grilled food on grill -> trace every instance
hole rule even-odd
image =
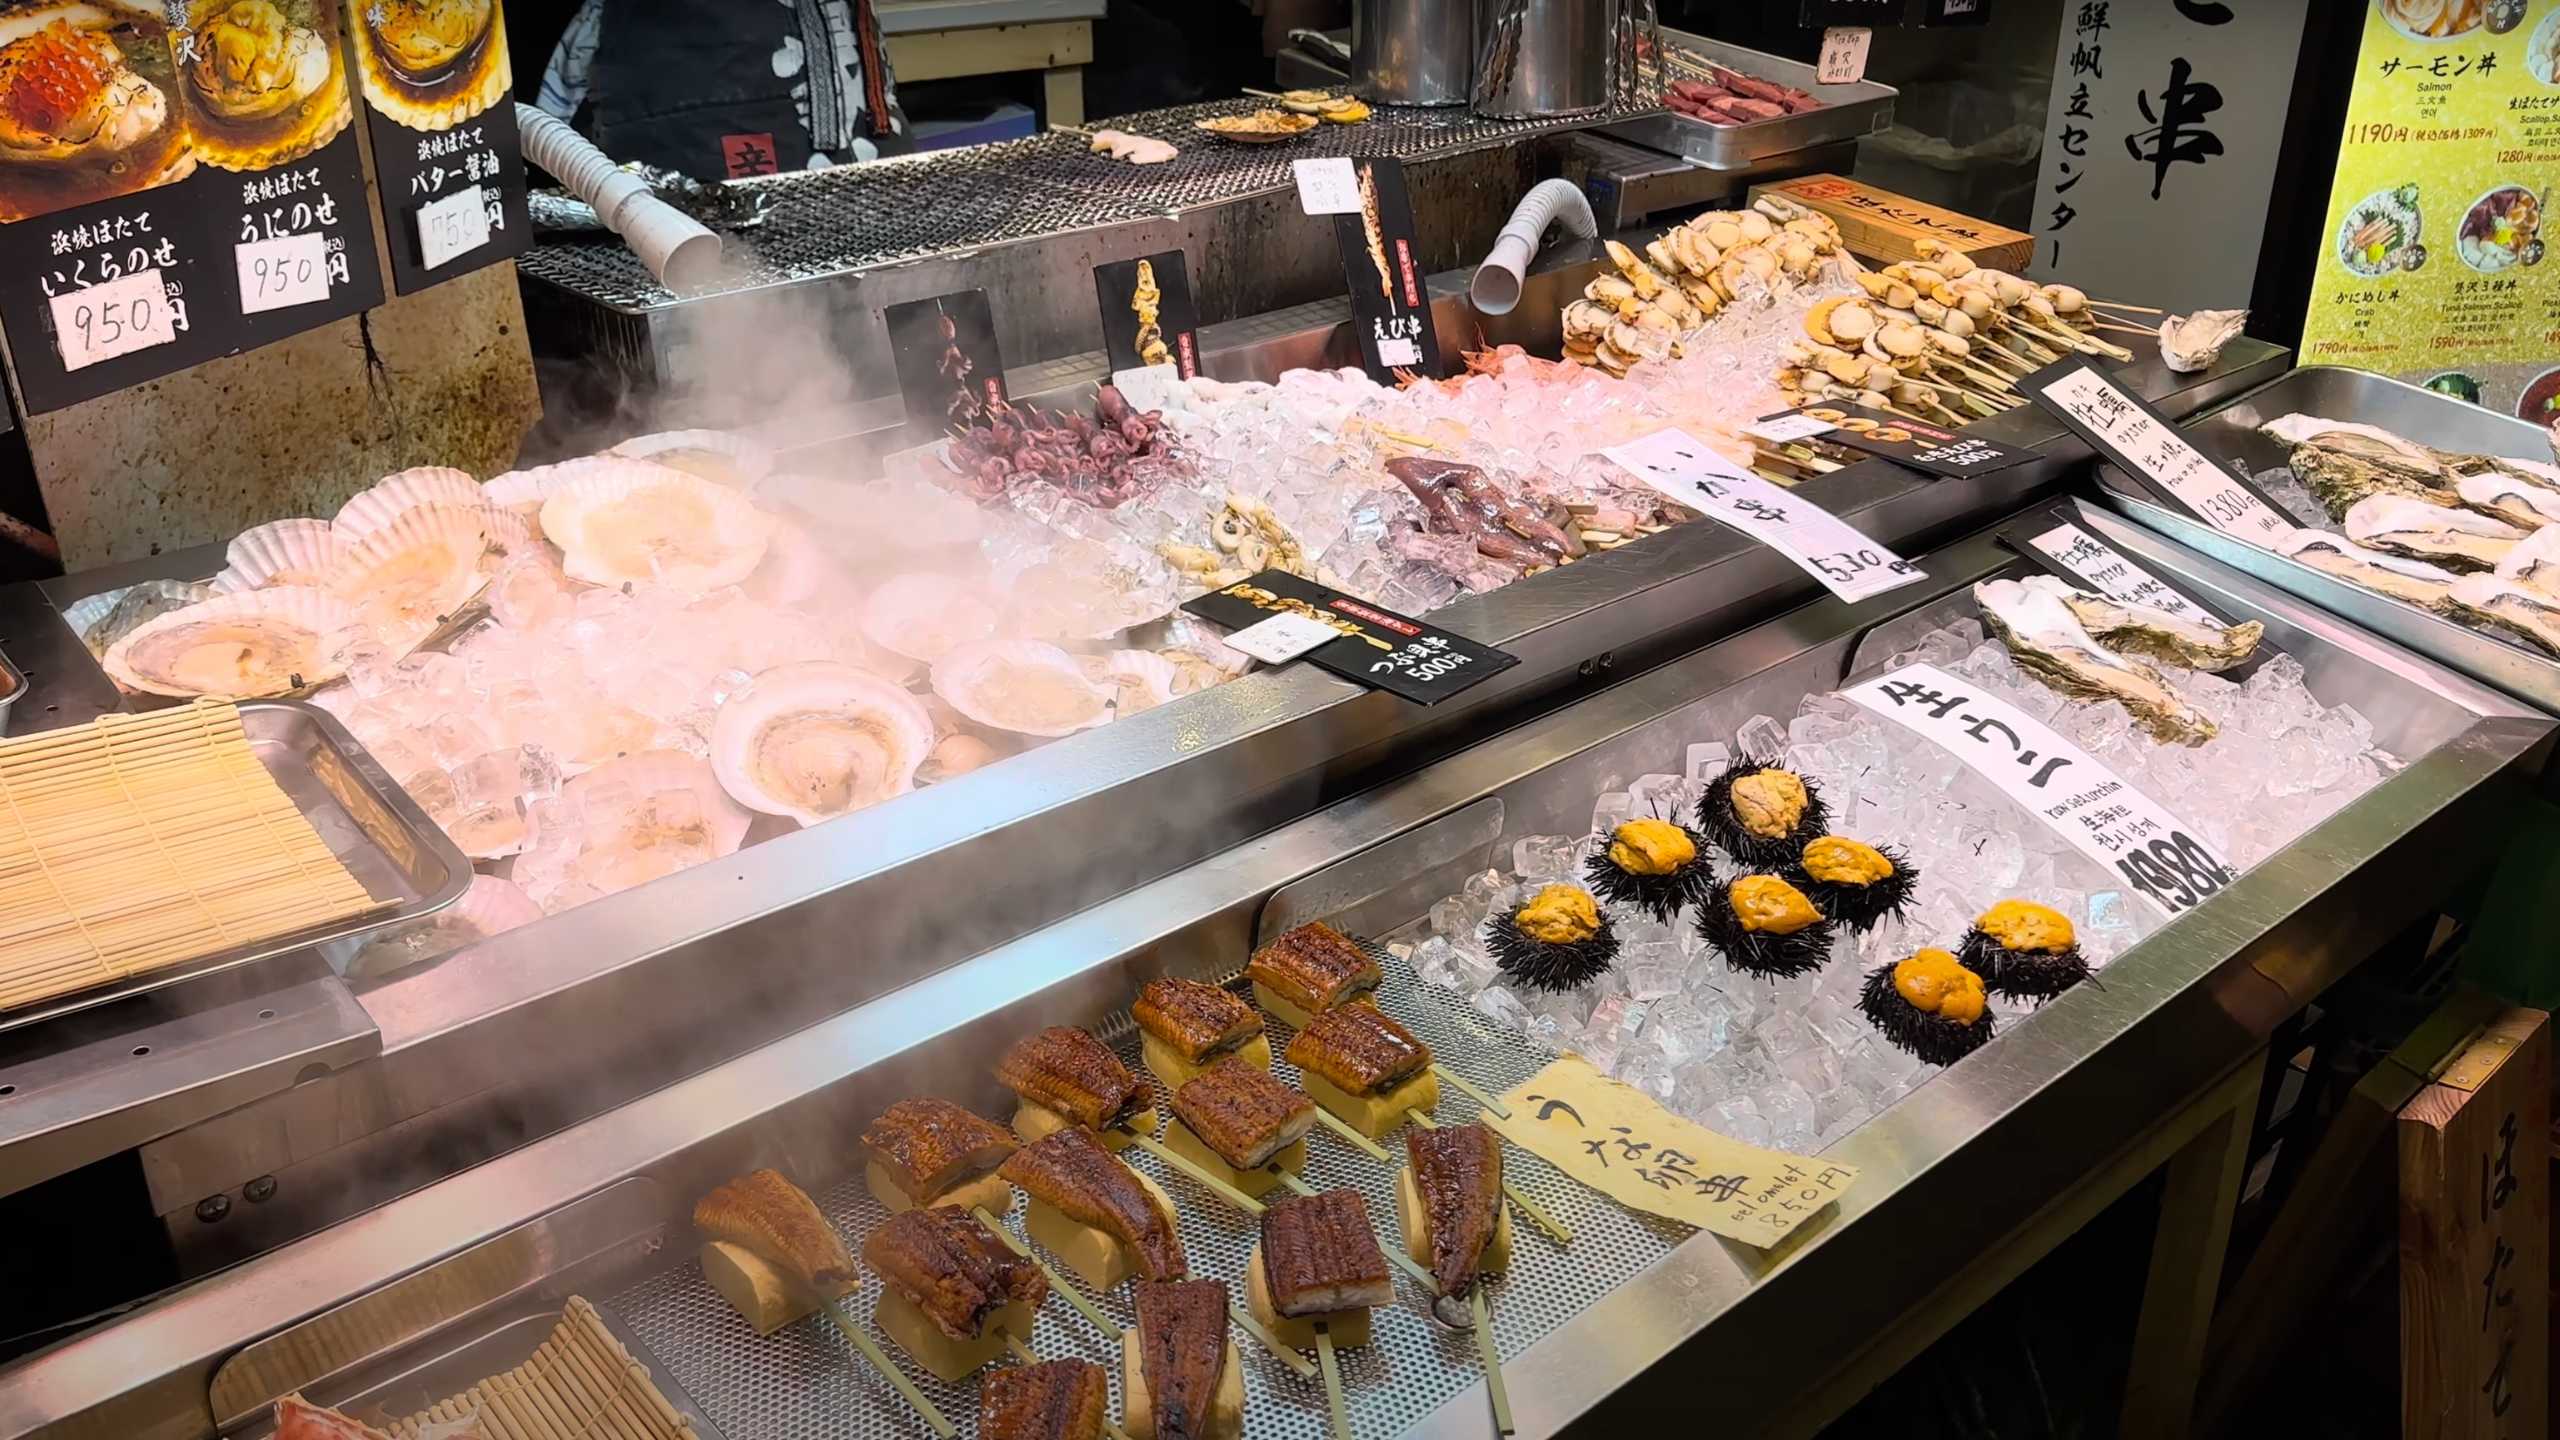
[[[1308,1158],[1304,1137],[1318,1119],[1314,1103],[1264,1070],[1231,1057],[1208,1067],[1175,1091],[1171,1103],[1175,1118],[1166,1131],[1165,1146],[1247,1195],[1259,1197],[1282,1183],[1281,1174],[1301,1172]]]
[[[1170,1199],[1106,1150],[1091,1132],[1070,1126],[1020,1150],[1004,1162],[999,1173],[1025,1191],[1032,1203],[1027,1220],[1034,1239],[1072,1264],[1096,1289],[1105,1289],[1132,1271],[1151,1279],[1181,1279],[1187,1267]]]
[[[1374,991],[1382,978],[1376,962],[1356,943],[1319,921],[1286,932],[1256,950],[1247,964],[1257,1001],[1294,1027],[1303,1027],[1311,1014],[1341,1005]]]
[[[1313,1347],[1316,1323],[1327,1325],[1337,1346],[1367,1343],[1370,1308],[1394,1301],[1393,1277],[1372,1229],[1365,1204],[1357,1190],[1341,1189],[1275,1202],[1263,1213],[1260,1240],[1248,1261],[1249,1302],[1254,1314],[1287,1345]]]
[[[1399,1179],[1399,1211],[1409,1254],[1419,1264],[1427,1266],[1443,1296],[1465,1297],[1481,1273],[1508,1268],[1509,1234],[1502,1189],[1501,1141],[1482,1124],[1470,1123],[1429,1130],[1417,1127],[1406,1134],[1409,1165]]]
[[[1411,1108],[1429,1112],[1438,1102],[1438,1084],[1429,1049],[1401,1025],[1369,1004],[1341,1006],[1315,1014],[1291,1041],[1287,1060],[1300,1067],[1307,1091],[1319,1104],[1374,1139],[1397,1127]]]
[[[1023,1103],[1013,1126],[1025,1143],[1034,1142],[1063,1125],[1078,1125],[1103,1134],[1114,1149],[1126,1147],[1129,1137],[1108,1137],[1108,1132],[1124,1125],[1152,1130],[1154,1093],[1152,1083],[1134,1076],[1116,1055],[1087,1032],[1069,1026],[1052,1026],[1018,1040],[997,1063],[997,1078],[1019,1095]]]
[[[712,1239],[737,1245],[776,1267],[794,1281],[825,1297],[838,1296],[857,1286],[860,1269],[839,1235],[806,1194],[775,1170],[766,1167],[724,1183],[697,1201],[693,1223]]]
[[[1012,1188],[992,1172],[1017,1146],[1012,1135],[969,1110],[939,1098],[904,1099],[890,1106],[865,1131],[861,1139],[870,1158],[866,1174],[873,1193],[892,1212],[923,1205],[952,1204],[966,1210],[982,1205],[1001,1214],[1012,1206]]]
[[[1008,1333],[1028,1341],[1037,1307],[1048,1291],[1047,1282],[1035,1262],[1016,1253],[974,1216],[954,1206],[900,1211],[873,1229],[863,1244],[863,1256],[886,1282],[874,1313],[880,1328],[939,1379],[956,1382],[1003,1355]]]
[[[1228,1055],[1267,1069],[1272,1055],[1261,1014],[1226,988],[1167,977],[1148,982],[1133,1004],[1133,1014],[1142,1031],[1142,1063],[1168,1087],[1177,1087]]]
[[[977,1434],[981,1440],[1097,1440],[1101,1433],[1108,1399],[1108,1379],[1100,1366],[1088,1361],[1069,1359],[1034,1363],[993,1372],[981,1385]]]
[[[1244,1395],[1240,1357],[1228,1331],[1228,1294],[1224,1283],[1213,1279],[1145,1284],[1137,1291],[1138,1326],[1123,1335],[1123,1422],[1132,1440],[1232,1440],[1241,1436]]]

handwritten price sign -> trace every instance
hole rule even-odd
[[[2159,414],[2080,357],[2073,357],[2029,376],[2024,384],[2039,404],[2122,469],[2142,477],[2213,527],[2266,548],[2295,528],[2227,470],[2201,452]]]
[[[1670,429],[1601,452],[1659,493],[1741,531],[1789,559],[1846,601],[1855,601],[1927,578],[1921,571],[1823,508],[1730,462],[1681,429]]]
[[[66,372],[174,342],[176,338],[175,316],[160,269],[153,267],[50,299],[57,348]]]
[[[491,234],[484,186],[470,186],[420,207],[416,213],[421,255],[421,269],[432,270],[488,244]]]
[[[307,232],[237,245],[235,252],[243,314],[256,314],[328,300],[331,285],[325,235]]]

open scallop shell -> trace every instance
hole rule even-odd
[[[1150,650],[1122,649],[1086,663],[1091,677],[1113,691],[1115,714],[1124,717],[1164,704],[1181,692],[1182,676],[1180,668],[1172,661]]]
[[[346,501],[332,522],[344,543],[353,546],[393,523],[408,512],[431,506],[478,508],[485,500],[482,487],[468,473],[447,467],[418,467],[389,475]]]
[[[819,661],[778,666],[758,674],[749,688],[720,706],[711,735],[711,766],[727,793],[749,809],[793,818],[806,827],[910,791],[916,771],[934,743],[934,726],[924,706],[904,689],[850,665]]]
[[[475,874],[464,896],[441,912],[371,936],[344,965],[342,973],[351,978],[372,978],[410,968],[543,918],[544,911],[515,883],[492,876]]]
[[[402,648],[423,638],[454,613],[487,582],[481,564],[489,546],[482,506],[429,505],[404,512],[349,551],[331,574],[328,587],[357,607],[364,623],[390,644]]]
[[[932,685],[935,692],[966,718],[990,728],[1028,735],[1061,736],[1109,721],[1113,691],[1090,681],[1074,657],[1057,647],[1035,641],[1012,640],[975,643],[954,648],[933,666]]]
[[[408,129],[430,133],[450,130],[503,101],[514,80],[496,3],[458,4],[445,0],[372,0],[350,7],[357,71],[366,97],[383,116]],[[477,21],[476,29],[444,39],[443,32],[455,18]]]
[[[739,433],[719,430],[698,429],[663,432],[623,441],[607,451],[607,455],[652,461],[717,483],[737,487],[751,487],[773,473],[777,460],[772,448]]]
[[[941,574],[921,573],[895,577],[879,586],[864,602],[859,626],[867,640],[898,655],[933,665],[957,647],[989,640],[997,633],[1001,615],[979,586]]]
[[[239,699],[285,695],[344,674],[346,644],[362,623],[356,608],[332,592],[315,587],[281,586],[215,597],[153,619],[114,642],[101,662],[111,677],[128,691],[183,697],[204,696]]]
[[[226,546],[225,562],[247,589],[284,585],[323,585],[350,549],[350,543],[329,521],[300,517],[267,523],[242,532]]]
[[[644,461],[616,460],[576,475],[543,502],[540,524],[546,536],[564,552],[564,568],[572,577],[601,585],[648,584],[697,595],[742,581],[761,563],[775,528],[775,518],[758,508],[743,492]]]

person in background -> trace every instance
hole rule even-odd
[[[512,0],[508,22],[522,72],[535,55],[547,56],[535,104],[576,126],[616,160],[637,161],[713,181],[866,161],[913,148],[871,0]]]
[[[1263,51],[1266,57],[1276,56],[1291,46],[1290,31],[1298,29],[1331,30],[1350,25],[1350,0],[1244,0],[1263,20]]]

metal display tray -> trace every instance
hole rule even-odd
[[[1821,84],[1812,65],[1666,27],[1663,40],[1749,75],[1808,91],[1826,102],[1823,109],[1734,126],[1717,126],[1667,110],[1598,126],[1599,132],[1688,159],[1701,167],[1716,170],[1740,170],[1771,157],[1829,143],[1851,140],[1885,129],[1892,122],[1896,88],[1865,80],[1839,85]]]
[[[1608,779],[1668,766],[1686,742],[1839,685],[1968,607],[1967,586],[2024,567],[1993,530],[1915,557],[1929,580],[1854,605],[1825,597],[1029,934],[269,1254],[0,1371],[0,1440],[114,1433],[197,1440],[208,1393],[219,1426],[291,1388],[371,1373],[431,1334],[486,1334],[520,1295],[582,1293],[617,1311],[735,1440],[862,1440],[917,1430],[910,1414],[811,1322],[757,1345],[692,1277],[690,1205],[711,1184],[763,1164],[795,1176],[847,1227],[869,1216],[854,1136],[892,1100],[929,1093],[998,1113],[988,1057],[1038,1024],[1117,1025],[1136,987],[1153,976],[1229,977],[1260,937],[1310,917],[1376,936],[1408,924],[1522,837],[1580,826]],[[1708,1393],[1733,1433],[1809,1432],[1861,1392],[1835,1372],[1983,1266],[2022,1266],[2013,1238],[2263,1045],[2276,1026],[2497,856],[2505,806],[2550,747],[2553,721],[2099,510],[2069,516],[2226,617],[2260,620],[2324,702],[2356,704],[2406,765],[2282,852],[2112,962],[2104,986],[2078,986],[1889,1107],[1825,1152],[1862,1172],[1842,1202],[1781,1251],[1764,1254],[1626,1215],[1593,1195],[1556,1200],[1576,1239],[1562,1258],[1520,1226],[1523,1265],[1499,1287],[1494,1320],[1521,1435],[1638,1420]],[[1462,1345],[1402,1314],[1373,1352],[1349,1357],[1357,1433],[1480,1437],[1488,1431],[1487,1396]],[[1526,1047],[1480,1034],[1467,1008],[1398,979],[1384,1002],[1420,1027],[1460,1072],[1494,1083],[1520,1075]],[[1321,1435],[1321,1403],[1255,1356],[1251,1434]],[[1173,1181],[1185,1239],[1209,1267],[1231,1263],[1234,1219],[1184,1181]],[[1044,1307],[1036,1349],[1102,1354],[1067,1307]],[[1375,1180],[1328,1134],[1314,1139],[1317,1183]],[[1443,1118],[1467,1114],[1466,1097],[1444,1089]],[[1524,1155],[1519,1177],[1555,1183]]]
[[[2162,506],[2122,470],[2102,465],[2099,472],[2110,502],[2140,523],[2550,713],[2560,714],[2560,662],[2523,641],[2457,622],[2257,547]],[[2438,449],[2536,459],[2549,457],[2551,446],[2544,432],[2529,423],[2381,375],[2339,367],[2302,367],[2184,425],[2184,432],[2205,454],[2253,474],[2286,463],[2286,446],[2258,432],[2259,426],[2295,412],[2372,424]]]
[[[252,752],[337,858],[374,899],[388,905],[351,918],[280,933],[116,982],[0,1013],[0,1032],[313,947],[347,940],[431,914],[460,899],[473,879],[471,863],[414,800],[398,787],[337,719],[319,707],[298,701],[243,701],[237,706]]]

